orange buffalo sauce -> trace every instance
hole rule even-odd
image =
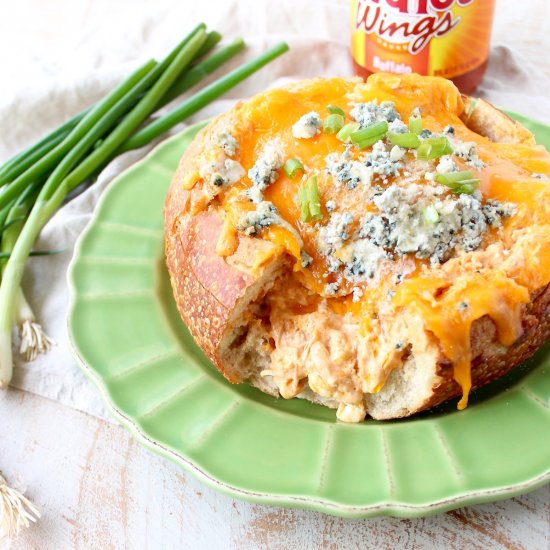
[[[477,87],[485,71],[489,50],[490,36],[495,0],[351,0],[351,51],[357,74],[365,77],[372,73],[383,71],[403,74],[418,73],[422,75],[433,75],[452,79],[463,93],[469,93]]]
[[[274,139],[279,141],[287,157],[303,159],[309,174],[317,174],[321,204],[334,197],[346,201],[345,195],[354,191],[337,190],[326,172],[325,158],[329,153],[343,151],[343,144],[332,135],[321,133],[309,139],[295,139],[291,127],[305,113],[312,111],[324,113],[328,104],[339,105],[347,111],[354,102],[393,101],[404,121],[416,107],[421,108],[423,127],[437,133],[451,123],[459,140],[475,142],[484,167],[476,172],[484,200],[491,199],[513,203],[516,208],[514,215],[504,220],[502,229],[490,229],[485,235],[483,244],[477,251],[453,258],[439,266],[430,266],[428,261],[412,257],[395,261],[392,268],[383,274],[376,285],[365,285],[360,300],[352,300],[351,285],[343,287],[350,295],[326,299],[329,307],[340,315],[349,314],[359,319],[360,332],[376,349],[378,337],[398,319],[412,319],[411,325],[435,335],[443,354],[453,363],[455,379],[464,392],[458,408],[466,407],[471,384],[471,327],[475,321],[487,316],[494,322],[500,344],[510,347],[521,334],[522,307],[529,302],[532,293],[550,283],[550,155],[541,146],[494,143],[467,128],[460,117],[464,108],[460,94],[452,84],[442,79],[378,74],[371,76],[366,84],[358,80],[329,79],[311,81],[301,87],[268,91],[239,106],[233,113],[234,133],[240,145],[236,158],[248,173],[266,143]],[[294,277],[314,294],[322,294],[327,281],[327,260],[316,249],[316,228],[301,221],[297,197],[301,179],[290,180],[280,169],[277,178],[265,191],[265,199],[273,203],[282,217],[295,231],[274,224],[258,233],[258,237],[279,245],[273,253],[284,250],[295,259]],[[246,174],[240,182],[224,191],[217,199],[228,214],[226,220],[237,220],[243,212],[254,208],[250,201],[240,198],[244,189],[253,185]],[[219,254],[228,256],[236,246],[237,232],[230,221],[223,228]],[[300,266],[301,247],[314,258],[312,265],[306,268]],[[409,272],[396,284],[396,275],[403,269],[404,261],[408,262]],[[399,176],[386,182],[399,184]],[[323,225],[327,220],[327,213],[323,206]],[[533,177],[534,172],[543,176],[540,180]]]

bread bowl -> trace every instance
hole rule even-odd
[[[337,410],[337,419],[349,422],[406,417],[458,396],[458,409],[465,408],[470,390],[500,377],[532,355],[550,336],[550,155],[527,130],[488,103],[461,96],[452,83],[440,78],[378,73],[365,82],[358,78],[306,80],[260,94],[218,117],[202,130],[183,155],[165,202],[165,236],[167,264],[179,312],[199,346],[230,383],[248,383],[274,396],[303,398]],[[342,117],[336,127],[327,122],[330,112]]]

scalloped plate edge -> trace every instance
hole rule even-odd
[[[249,491],[224,482],[207,473],[191,460],[182,454],[148,437],[130,417],[114,406],[108,391],[101,379],[79,354],[70,321],[78,302],[76,287],[73,277],[74,267],[80,256],[81,246],[86,236],[91,230],[103,204],[108,198],[112,189],[122,181],[129,170],[134,170],[168,144],[179,139],[184,132],[196,127],[201,127],[205,123],[198,123],[161,142],[142,159],[125,170],[109,183],[102,194],[86,227],[78,239],[68,269],[69,304],[66,325],[71,349],[74,357],[83,371],[99,390],[102,398],[110,414],[132,434],[139,442],[150,450],[171,460],[211,487],[230,496],[260,504],[291,508],[300,508],[353,519],[387,516],[415,518],[433,515],[469,505],[492,502],[518,496],[535,490],[550,482],[550,469],[541,475],[517,484],[501,488],[481,490],[435,501],[428,505],[407,505],[392,501],[364,506],[351,506],[324,499],[317,499],[303,496],[274,494]]]

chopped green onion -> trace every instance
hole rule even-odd
[[[303,164],[298,159],[294,158],[290,158],[285,162],[284,167],[284,171],[288,178],[294,179],[298,172],[304,170]]]
[[[449,142],[446,137],[438,137],[434,138],[426,138],[421,144],[418,149],[417,158],[421,160],[432,160],[448,154],[452,154],[453,150]]]
[[[351,134],[350,137],[355,146],[360,149],[364,149],[372,145],[378,141],[384,138],[388,130],[388,125],[387,121],[381,121],[356,131]]]
[[[409,119],[409,131],[415,134],[420,135],[422,131],[422,118],[420,114],[416,115],[411,115]]]
[[[418,148],[421,143],[420,139],[416,134],[411,132],[405,133],[388,132],[387,136],[391,144],[394,145],[405,148]]]
[[[451,187],[454,185],[459,185],[462,181],[474,179],[473,173],[470,171],[459,171],[443,174],[437,174],[434,179],[438,182]]]
[[[361,129],[354,132],[350,136],[353,142],[357,142],[365,140],[373,137],[380,134],[385,134],[388,130],[388,123],[385,121],[381,121]]]
[[[363,140],[354,142],[354,145],[360,150],[366,149],[367,148],[373,145],[384,138],[386,134],[382,133],[369,138],[367,138]]]
[[[351,134],[359,130],[360,126],[358,123],[348,123],[337,133],[336,138],[345,143],[349,142],[352,139],[350,138]]]
[[[319,196],[316,176],[311,176],[307,181],[304,186],[301,187],[298,192],[298,201],[300,208],[302,221],[307,223],[318,220],[322,218],[320,199]]]
[[[422,214],[426,222],[430,224],[434,224],[438,222],[440,218],[439,213],[436,208],[435,205],[432,204],[422,210]]]
[[[335,134],[343,128],[344,124],[344,116],[337,114],[331,114],[325,118],[323,124],[323,133],[328,134]]]
[[[343,116],[341,117],[345,117],[345,112],[339,107],[331,104],[327,106],[327,111],[332,114],[337,114]]]
[[[456,194],[466,194],[470,195],[474,193],[479,187],[479,180],[473,180],[469,181],[463,182],[463,184],[453,190]]]
[[[473,173],[469,171],[461,171],[457,172],[453,172],[448,174],[437,174],[434,179],[439,183],[451,188],[454,193],[459,194],[471,194],[479,188],[480,180],[474,177]]]

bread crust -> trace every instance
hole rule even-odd
[[[166,260],[179,313],[199,346],[225,377],[232,383],[244,382],[242,377],[228,369],[221,356],[221,348],[227,334],[235,325],[235,310],[242,301],[250,302],[250,294],[260,275],[227,261],[216,253],[216,245],[223,228],[223,220],[213,204],[203,211],[193,214],[191,205],[196,201],[196,188],[187,191],[184,186],[191,160],[199,154],[205,141],[226,123],[228,115],[223,115],[201,131],[182,157],[167,196],[165,206],[165,230]],[[525,307],[522,316],[523,336],[503,352],[497,340],[495,327],[490,318],[485,317],[473,322],[471,340],[474,352],[472,366],[472,387],[477,388],[501,377],[531,356],[550,336],[550,285],[531,296],[531,303]],[[534,144],[533,135],[487,102],[480,99],[471,113],[471,98],[463,97],[465,108],[462,118],[470,129],[496,142]],[[461,394],[461,389],[453,377],[453,367],[441,353],[441,360],[435,366],[434,383],[428,396],[420,402],[416,403],[413,410],[373,415],[377,418],[398,418],[431,408]],[[258,240],[238,235],[239,246],[245,246],[246,240],[253,251]],[[272,263],[282,262],[280,254],[273,257]],[[262,383],[262,391],[274,393]],[[323,404],[330,406],[335,404],[328,402]],[[249,380],[254,385],[261,385]]]
[[[523,334],[516,342],[507,348],[505,353],[495,353],[496,331],[493,321],[489,317],[484,317],[476,321],[472,327],[471,337],[473,350],[478,350],[478,355],[473,357],[471,370],[472,382],[472,389],[477,389],[504,376],[514,368],[529,359],[550,337],[550,285],[535,295],[525,309],[522,318]],[[418,406],[418,412],[432,408],[450,399],[461,396],[462,390],[453,377],[453,367],[448,361],[444,360],[437,364],[436,373],[439,379],[437,383],[432,387],[432,395]]]
[[[475,99],[464,95],[462,97],[465,108],[462,114],[461,118],[470,129],[479,134],[489,138],[492,142],[521,144],[532,145],[536,143],[533,135],[530,131],[488,102],[480,98]]]

